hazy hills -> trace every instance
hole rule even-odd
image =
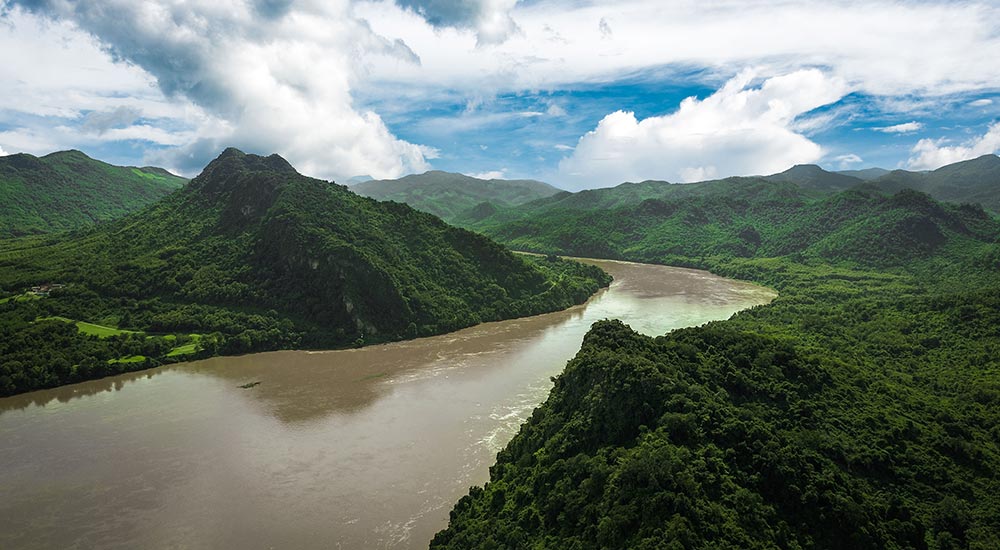
[[[69,285],[56,297],[28,302],[40,317],[60,316],[79,320],[116,319],[118,327],[150,332],[211,334],[218,352],[233,353],[294,346],[323,347],[390,340],[444,332],[481,322],[551,311],[581,302],[609,281],[601,270],[572,262],[527,259],[478,234],[447,225],[438,218],[397,203],[384,203],[356,195],[343,186],[302,176],[278,155],[262,157],[228,149],[185,187],[141,211],[81,234],[0,241],[0,287],[9,293],[48,281]],[[46,361],[32,361],[30,354],[17,360],[44,370]],[[37,387],[37,381],[26,380],[18,387]],[[24,303],[17,318],[25,320]]]
[[[361,195],[381,200],[389,200],[406,203],[419,210],[431,213],[448,221],[454,221],[461,218],[481,216],[484,209],[515,206],[559,193],[560,190],[545,183],[533,180],[508,180],[496,179],[486,180],[455,173],[431,171],[423,174],[411,175],[395,180],[373,180],[357,183],[350,188]],[[474,210],[478,205],[480,209],[478,213]]]
[[[79,151],[72,150],[53,153],[39,158],[24,153],[0,157],[0,238],[80,228],[98,222],[117,218],[148,205],[181,187],[187,180],[159,168],[145,167],[141,168],[114,166],[91,158]]]

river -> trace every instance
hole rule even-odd
[[[496,453],[551,390],[551,380],[577,351],[591,323],[615,317],[650,336],[727,317],[742,309],[769,302],[776,295],[768,289],[694,270],[620,262],[588,260],[612,274],[616,281],[585,304],[562,312],[481,325],[445,335],[359,349],[321,352],[289,351],[209,359],[0,399],[0,548],[296,548],[395,549],[426,548],[431,536],[446,525],[449,509],[471,486],[484,483]]]

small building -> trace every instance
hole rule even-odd
[[[43,297],[48,297],[53,290],[58,290],[63,288],[66,286],[64,284],[56,283],[47,283],[40,285],[31,287],[31,289],[28,293],[36,296]]]

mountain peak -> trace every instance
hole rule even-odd
[[[208,164],[202,174],[210,175],[221,169],[227,172],[261,171],[265,172],[298,173],[290,163],[278,154],[272,154],[266,157],[254,154],[248,154],[234,147],[228,147],[215,159]]]
[[[786,173],[799,172],[825,172],[827,171],[815,164],[796,164],[786,171]]]
[[[94,160],[85,153],[77,149],[71,149],[67,150],[53,152],[43,156],[42,159],[71,159],[90,160]]]
[[[783,172],[764,177],[763,179],[774,182],[784,182],[796,184],[801,188],[822,191],[840,191],[851,187],[863,181],[858,178],[828,171],[815,164],[797,164]]]
[[[214,160],[189,184],[188,189],[196,196],[205,197],[223,206],[222,222],[229,227],[242,228],[245,224],[258,219],[268,210],[282,188],[289,182],[302,179],[310,179],[302,176],[284,159],[276,154],[265,157],[253,154],[248,154],[231,147],[226,149]]]

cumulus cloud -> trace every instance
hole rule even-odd
[[[923,128],[924,124],[914,121],[883,127],[875,127],[874,130],[885,133],[898,133],[898,134],[915,132]]]
[[[396,0],[399,6],[414,11],[435,27],[449,27],[475,30],[477,38],[477,44],[481,46],[500,44],[520,31],[519,27],[511,16],[511,12],[517,4],[517,0]]]
[[[864,162],[862,158],[855,154],[847,154],[843,155],[840,155],[834,158],[834,160],[838,165],[839,169],[844,170],[849,168],[854,165]]]
[[[633,112],[619,111],[606,115],[596,128],[582,137],[571,155],[560,162],[559,170],[563,186],[576,189],[617,185],[623,181],[658,179],[687,182],[727,176],[779,172],[794,164],[816,162],[822,155],[821,147],[793,129],[796,118],[817,108],[839,100],[848,92],[847,84],[814,68],[767,79],[759,86],[752,86],[754,74],[747,70],[729,81],[719,90],[703,100],[691,97],[682,101],[678,110],[672,114],[637,120]]]
[[[206,114],[194,138],[180,148],[152,152],[151,158],[190,173],[228,144],[258,152],[283,154],[304,173],[338,179],[362,172],[385,178],[426,169],[430,149],[395,138],[376,112],[354,108],[350,87],[371,56],[386,56],[406,64],[420,61],[402,41],[389,39],[372,32],[366,21],[350,16],[348,0],[292,3],[280,0],[168,0],[164,1],[98,0],[77,3],[58,0],[38,0],[19,3],[32,12],[73,24],[96,37],[112,58],[133,64],[148,73],[165,96],[177,101],[188,101]],[[88,116],[83,125],[99,130],[133,115],[135,111],[119,110]],[[142,133],[139,126],[124,134]],[[158,144],[176,140],[154,139]]]
[[[484,180],[503,179],[506,172],[506,168],[502,169],[489,171],[479,173],[469,174],[469,176],[475,178]]]
[[[1000,121],[990,125],[985,134],[974,138],[964,143],[955,145],[948,145],[948,140],[921,139],[912,150],[912,155],[908,162],[908,167],[917,170],[926,170],[935,169],[948,164],[971,159],[984,155],[997,153],[1000,149]]]
[[[10,155],[2,148],[4,147],[0,146],[0,157]]]

